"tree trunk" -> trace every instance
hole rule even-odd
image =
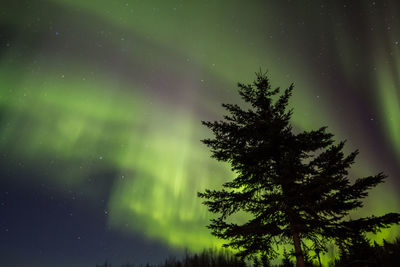
[[[296,266],[299,267],[305,267],[304,256],[301,248],[301,244],[300,239],[298,233],[293,229],[293,225],[292,228],[292,234],[294,243],[296,260]]]

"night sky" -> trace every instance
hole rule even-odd
[[[296,131],[327,126],[337,140],[347,140],[346,153],[359,148],[360,152],[351,173],[351,177],[363,177],[382,171],[389,176],[386,182],[372,191],[363,208],[351,216],[400,212],[400,1],[176,1],[64,0],[30,1],[14,0],[0,2],[0,257],[2,266],[93,266],[108,259],[112,264],[158,262],[171,255],[181,255],[185,246],[193,251],[220,245],[222,241],[214,239],[206,227],[210,214],[195,194],[207,188],[216,188],[233,176],[228,165],[210,159],[211,154],[200,140],[212,135],[199,121],[219,119],[224,114],[220,103],[240,103],[236,82],[251,83],[259,69],[267,70],[273,86],[287,87],[293,82],[296,87],[290,104],[294,111],[292,121]],[[376,235],[377,240],[395,238],[400,232],[400,228],[393,228]]]

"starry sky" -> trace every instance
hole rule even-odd
[[[180,1],[165,0],[151,1],[14,0],[0,2],[0,257],[3,264],[15,266],[93,266],[107,259],[115,264],[159,262],[169,255],[181,255],[184,248],[196,251],[210,247],[217,247],[223,242],[212,237],[206,226],[211,216],[195,195],[206,188],[216,188],[233,177],[228,165],[210,159],[210,153],[200,141],[212,134],[199,121],[220,119],[223,113],[220,103],[240,103],[236,88],[237,82],[250,83],[259,69],[267,70],[273,86],[287,87],[293,82],[296,87],[290,105],[294,108],[293,125],[297,131],[327,126],[338,140],[347,140],[346,153],[359,148],[360,154],[351,172],[352,178],[367,176],[382,171],[389,176],[386,183],[371,191],[363,209],[355,212],[352,216],[400,212],[400,5],[398,1]],[[399,235],[400,228],[393,228],[375,236],[375,240],[390,239]]]

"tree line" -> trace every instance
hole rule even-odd
[[[200,253],[191,253],[187,252],[184,257],[180,259],[172,256],[164,260],[164,262],[155,265],[147,264],[134,264],[112,265],[107,262],[100,265],[96,265],[96,267],[110,267],[114,266],[123,267],[252,267],[295,267],[294,257],[287,251],[283,252],[283,257],[280,263],[273,263],[267,259],[256,256],[251,259],[246,261],[235,256],[232,252],[225,250],[208,249],[204,250]],[[332,267],[348,267],[352,266],[373,267],[379,267],[383,266],[390,267],[397,267],[400,260],[400,237],[391,242],[387,242],[384,240],[382,245],[375,243],[371,244],[365,240],[360,240],[350,247],[350,250],[340,250],[338,257],[330,260],[327,266]],[[319,264],[312,255],[305,253],[305,265],[311,267],[319,267]]]

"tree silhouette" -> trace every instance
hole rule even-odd
[[[312,242],[314,251],[325,251],[327,241],[351,242],[353,236],[369,232],[376,232],[400,221],[400,214],[391,213],[378,217],[373,216],[354,220],[346,218],[350,211],[363,206],[362,199],[368,195],[368,190],[383,182],[386,177],[383,173],[358,179],[352,184],[348,177],[348,170],[353,163],[358,151],[353,152],[346,156],[342,152],[345,142],[335,144],[332,134],[327,132],[325,127],[315,130],[296,133],[289,122],[293,111],[287,108],[289,99],[292,94],[293,84],[281,94],[279,88],[272,89],[267,74],[259,72],[253,84],[238,84],[240,97],[249,105],[246,110],[235,104],[222,104],[229,113],[223,120],[211,122],[201,122],[213,131],[214,138],[202,140],[211,150],[213,158],[230,164],[232,170],[237,176],[231,181],[225,183],[222,190],[207,190],[198,193],[211,212],[218,214],[208,227],[212,230],[212,234],[229,242],[223,246],[238,249],[238,256],[245,257],[260,254],[272,259],[277,256],[275,245],[293,244],[297,266],[305,266],[304,255],[304,240]],[[247,214],[248,221],[240,223],[234,215],[239,213]]]

